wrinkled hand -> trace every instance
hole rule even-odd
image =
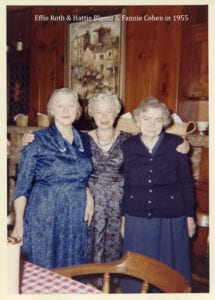
[[[24,229],[22,221],[21,223],[17,224],[15,224],[14,228],[11,234],[12,237],[16,238],[21,240],[21,244],[20,242],[21,246],[22,244],[23,237],[24,233]]]
[[[187,218],[188,234],[190,238],[194,236],[196,228],[196,225],[194,220],[193,217],[187,217]]]
[[[88,226],[91,224],[93,215],[94,213],[94,200],[88,188],[87,190],[87,200],[85,212],[84,221],[87,222]]]
[[[184,154],[188,153],[190,149],[190,145],[188,141],[185,139],[184,138],[184,142],[182,144],[178,145],[176,149],[178,153],[179,152],[181,153]]]
[[[28,144],[33,142],[34,138],[34,133],[33,135],[32,131],[28,131],[30,132],[24,134],[22,138],[22,145],[24,146],[28,145]]]

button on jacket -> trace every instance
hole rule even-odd
[[[124,165],[124,175],[125,179],[123,201],[123,214],[126,213],[130,215],[150,218],[157,217],[178,217],[183,215],[188,216],[193,216],[195,199],[194,196],[194,190],[192,174],[190,168],[189,156],[186,154],[182,154],[176,151],[177,146],[183,142],[182,138],[176,135],[166,133],[162,133],[159,140],[151,153],[141,140],[141,134],[133,136],[127,139],[123,145]]]

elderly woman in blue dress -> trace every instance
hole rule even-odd
[[[140,134],[131,137],[123,144],[124,166],[124,176],[125,180],[123,200],[123,214],[124,212],[122,231],[124,237],[123,254],[127,251],[132,251],[152,257],[169,265],[184,275],[191,282],[191,276],[189,252],[189,237],[192,237],[195,231],[194,212],[194,191],[192,175],[190,170],[189,159],[188,155],[182,154],[176,151],[176,146],[182,142],[181,137],[171,134],[165,133],[163,129],[169,125],[171,121],[170,113],[165,104],[153,97],[149,97],[142,101],[139,105],[133,112],[133,116],[141,130]],[[125,293],[136,293],[140,291],[140,282],[126,279],[121,281],[121,290]]]
[[[71,90],[66,88],[62,88],[54,91],[48,103],[48,112],[54,119],[54,124],[47,128],[34,132],[34,142],[23,148],[21,155],[14,197],[15,223],[12,236],[22,238],[22,253],[25,259],[46,268],[51,268],[79,264],[87,262],[87,223],[90,224],[94,209],[93,200],[87,187],[87,183],[92,170],[91,152],[88,134],[77,131],[72,125],[75,120],[81,115],[81,108],[79,104],[77,94]]]

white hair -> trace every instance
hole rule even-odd
[[[47,106],[47,110],[48,114],[50,117],[52,116],[51,111],[53,107],[55,100],[61,98],[69,98],[75,103],[76,107],[76,119],[77,119],[81,116],[82,112],[82,109],[78,100],[78,94],[72,90],[68,88],[62,88],[54,90],[54,91],[49,99]]]
[[[88,112],[91,117],[95,116],[94,115],[94,108],[96,103],[101,102],[108,102],[112,104],[114,109],[115,109],[117,115],[118,115],[121,109],[122,105],[120,101],[116,95],[109,93],[100,93],[95,95],[91,98],[90,99],[88,105]]]
[[[151,96],[142,100],[137,107],[133,110],[132,115],[135,121],[137,122],[140,115],[140,113],[147,111],[150,108],[160,108],[163,114],[163,127],[168,127],[171,123],[172,121],[171,114],[168,108],[165,103],[159,101],[157,98]]]

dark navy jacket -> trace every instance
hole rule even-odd
[[[184,216],[193,216],[195,199],[194,196],[194,190],[192,174],[190,168],[189,156],[177,152],[176,148],[183,140],[179,136],[171,134],[164,133],[153,153],[149,153],[148,149],[142,142],[139,134],[131,137],[126,140],[123,145],[124,165],[124,175],[125,179],[123,201],[123,212],[133,216],[145,217],[149,218],[158,217],[164,218]]]

